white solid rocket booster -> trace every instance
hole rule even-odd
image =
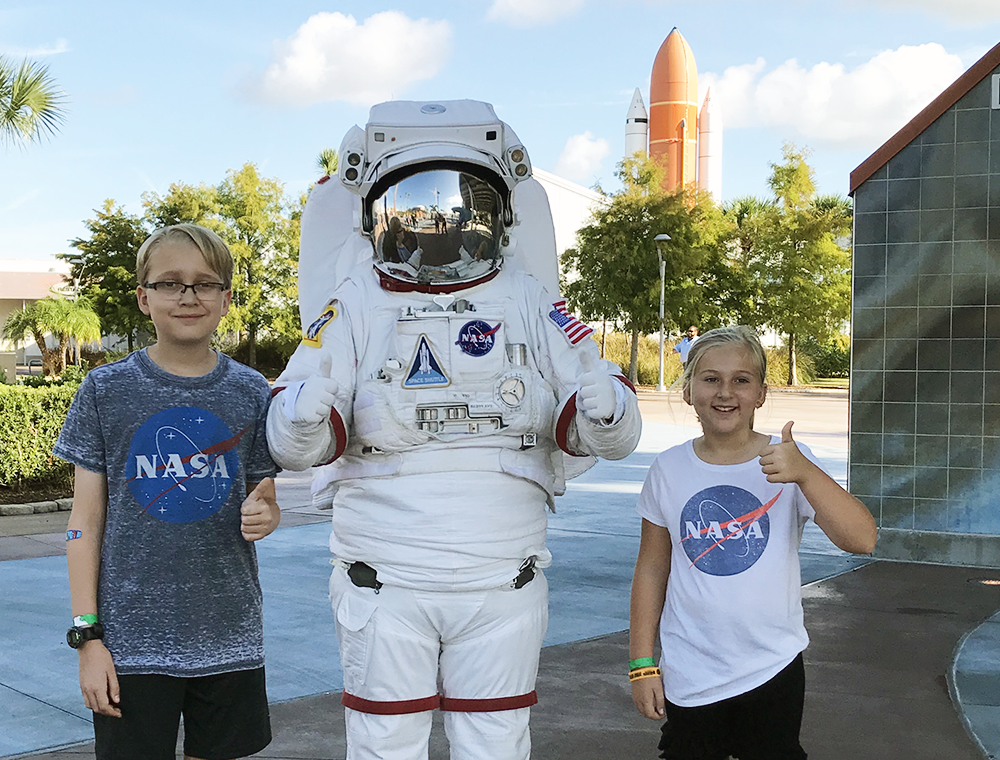
[[[627,114],[625,136],[625,158],[630,158],[637,152],[641,151],[644,156],[647,152],[648,132],[648,114],[639,89],[636,89]]]
[[[706,94],[698,119],[699,142],[698,175],[698,186],[712,194],[716,202],[721,202],[722,166],[722,121],[721,108],[712,100],[710,87]]]

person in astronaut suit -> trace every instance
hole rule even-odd
[[[510,254],[516,185],[531,176],[526,150],[488,104],[465,100],[428,104],[395,101],[373,107],[367,129],[352,128],[341,148],[340,181],[354,194],[358,232],[370,239],[373,255],[350,272],[304,332],[304,338],[278,380],[266,428],[273,457],[281,467],[296,470],[329,463],[335,485],[330,545],[335,558],[330,587],[344,676],[348,759],[421,760],[427,757],[432,710],[441,708],[453,759],[519,760],[530,756],[528,720],[547,617],[547,584],[542,570],[552,562],[545,544],[547,510],[565,487],[564,457],[598,456],[619,460],[635,450],[641,425],[635,392],[615,365],[601,360],[590,329],[567,312],[562,301],[522,268],[503,265]],[[404,235],[421,250],[417,267],[403,260],[399,251]],[[522,256],[531,257],[531,240],[521,240]]]

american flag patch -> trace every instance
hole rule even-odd
[[[554,303],[553,307],[548,316],[563,332],[571,344],[575,345],[584,338],[593,333],[593,329],[578,320],[570,314],[566,308],[566,302],[563,300]]]

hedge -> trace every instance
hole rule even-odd
[[[21,487],[31,483],[43,483],[50,485],[68,482],[72,475],[72,466],[51,454],[78,386],[75,383],[48,387],[34,388],[15,385],[0,385],[0,486]]]

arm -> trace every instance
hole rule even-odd
[[[671,540],[668,530],[643,519],[642,523],[640,547],[633,578],[630,605],[630,660],[653,656],[664,602],[671,561]],[[633,701],[641,714],[650,719],[662,719],[665,714],[663,686],[660,678],[645,678],[632,682]]]
[[[241,533],[246,541],[256,541],[265,537],[274,531],[280,523],[281,517],[281,510],[276,500],[275,483],[274,478],[266,478],[257,484],[247,483],[247,490],[249,494],[241,505]]]
[[[80,531],[80,537],[67,541],[67,555],[72,611],[73,616],[97,613],[98,582],[107,506],[107,479],[105,474],[94,472],[76,465],[75,471],[74,500],[68,526],[71,531]],[[118,683],[112,657],[101,639],[86,642],[78,649],[80,686],[86,707],[101,714],[120,717]]]
[[[837,547],[845,551],[858,554],[870,554],[875,548],[877,533],[875,521],[868,509],[855,497],[850,494],[820,468],[803,455],[793,440],[792,431],[793,422],[789,422],[783,427],[781,443],[765,447],[760,454],[760,464],[770,483],[796,483],[815,511],[815,522]]]

